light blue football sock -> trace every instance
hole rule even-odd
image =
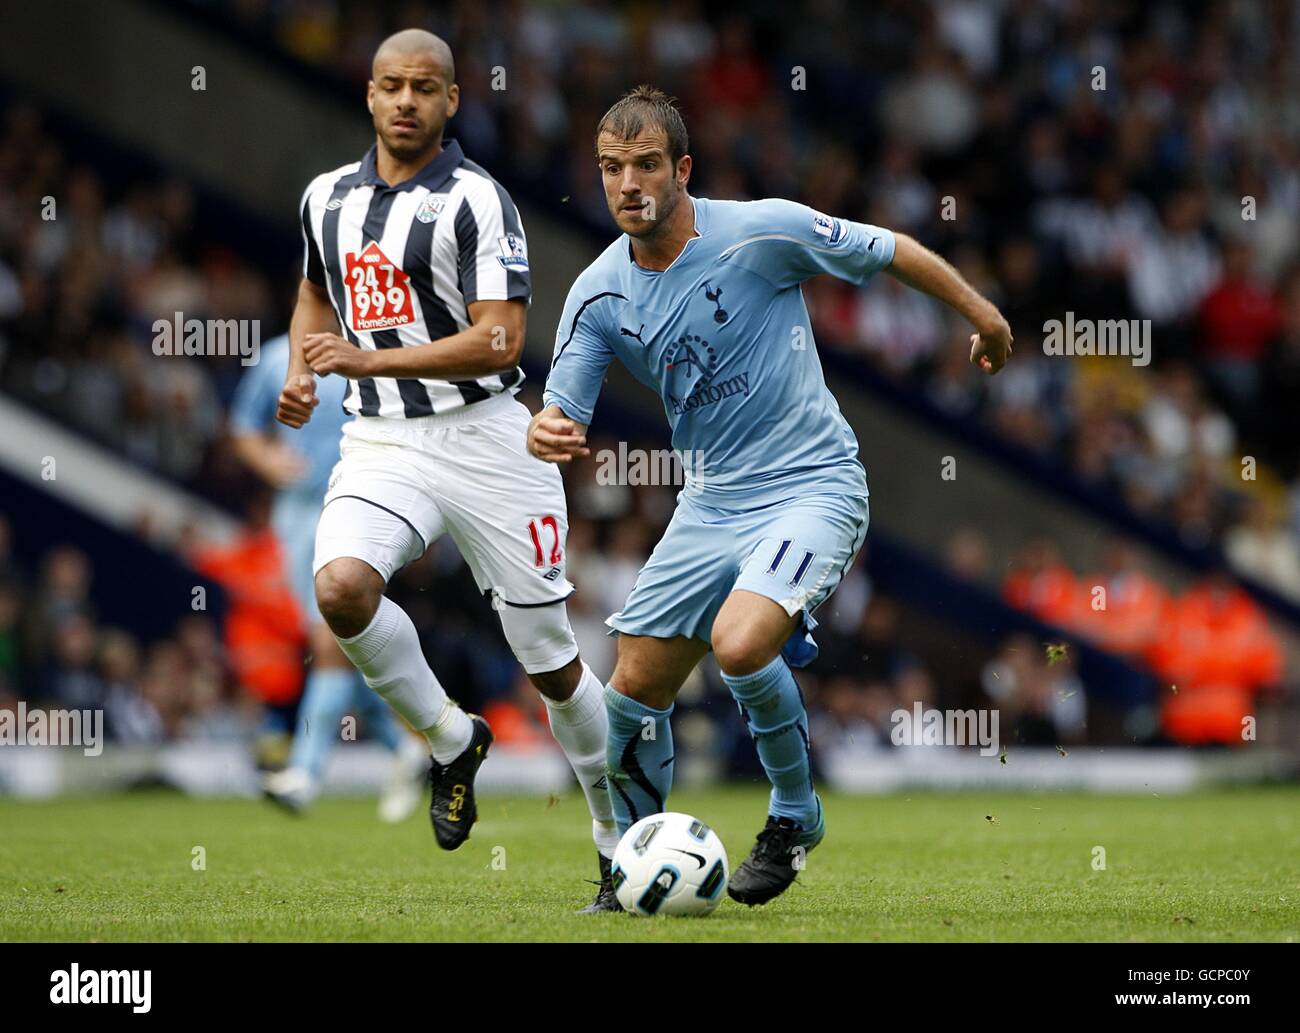
[[[664,811],[672,781],[674,753],[669,718],[674,707],[661,710],[652,708],[621,694],[610,685],[605,685],[604,696],[609,726],[606,753],[606,772],[614,815],[620,835],[641,818]]]
[[[800,690],[785,660],[780,655],[766,666],[750,674],[739,676],[723,674],[723,678],[746,719],[760,759],[772,785],[769,813],[777,817],[788,817],[810,832],[818,821],[819,811],[812,783],[807,715]]]
[[[329,749],[340,740],[340,720],[352,702],[357,672],[348,669],[335,668],[311,671],[300,704],[289,766],[303,768],[318,782],[321,777]]]

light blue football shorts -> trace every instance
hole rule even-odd
[[[870,522],[868,498],[843,494],[810,494],[743,511],[717,509],[683,491],[664,535],[640,573],[622,610],[607,619],[611,632],[662,638],[688,636],[710,643],[712,625],[727,596],[738,588],[770,598],[793,616],[802,613],[804,619],[782,651],[791,666],[804,667],[818,655],[810,633],[817,625],[811,613],[832,594],[860,551]]]

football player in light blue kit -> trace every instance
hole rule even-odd
[[[285,553],[288,579],[309,626],[313,660],[299,709],[292,750],[285,770],[267,775],[263,789],[269,798],[293,812],[307,808],[318,792],[329,748],[340,739],[340,719],[351,709],[363,718],[372,736],[395,753],[394,767],[380,801],[379,814],[385,821],[402,821],[419,803],[426,756],[413,737],[406,735],[381,697],[372,692],[339,649],[316,607],[312,566],[316,528],[331,471],[338,460],[342,426],[350,417],[341,404],[349,381],[336,375],[317,379],[316,393],[321,403],[313,419],[298,431],[275,422],[276,408],[289,365],[289,342],[286,334],[263,344],[259,362],[247,369],[237,387],[228,416],[236,450],[249,467],[277,490],[271,524]]]
[[[674,757],[669,719],[680,684],[710,648],[746,720],[772,787],[767,823],[727,886],[731,897],[752,906],[782,893],[824,834],[825,820],[811,780],[806,710],[790,669],[816,657],[812,613],[834,590],[863,544],[868,522],[868,491],[855,437],[824,381],[800,284],[822,272],[860,285],[882,270],[948,304],[973,323],[971,362],[994,374],[1011,354],[1008,323],[948,263],[903,234],[822,214],[789,200],[719,201],[691,197],[686,191],[691,169],[685,126],[670,98],[645,85],[618,100],[597,127],[596,151],[610,212],[623,233],[580,275],[569,294],[559,328],[542,410],[529,425],[529,448],[538,457],[560,463],[588,453],[585,435],[607,368],[616,359],[660,396],[687,476],[674,516],[621,610],[606,622],[620,634],[617,665],[605,694],[609,717],[608,780],[619,829],[666,808]]]

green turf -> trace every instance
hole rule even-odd
[[[711,918],[644,920],[622,915],[580,916],[571,913],[590,899],[596,866],[581,798],[485,798],[473,837],[453,855],[437,850],[423,814],[395,828],[378,823],[369,800],[324,801],[307,818],[289,819],[259,801],[198,801],[163,792],[35,803],[0,800],[0,940],[1211,940],[1296,940],[1300,935],[1300,787],[1211,792],[1184,797],[964,793],[858,797],[827,795],[828,834],[795,885],[775,902],[753,911],[726,899]],[[765,795],[753,789],[674,793],[672,807],[701,816],[720,832],[734,865],[746,854],[763,816]],[[1106,849],[1106,871],[1092,868],[1094,846]],[[191,867],[196,845],[206,850],[206,871]]]

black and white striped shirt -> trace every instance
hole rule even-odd
[[[469,327],[468,305],[481,300],[530,299],[530,282],[526,242],[518,212],[506,191],[479,166],[465,158],[457,141],[445,140],[443,150],[413,177],[391,188],[377,174],[375,146],[359,161],[316,177],[304,193],[300,209],[305,251],[304,276],[327,290],[345,338],[365,350],[421,345],[456,333]],[[343,405],[349,412],[366,416],[409,418],[450,411],[507,391],[516,392],[524,374],[516,369],[471,380],[362,378],[351,381]]]

